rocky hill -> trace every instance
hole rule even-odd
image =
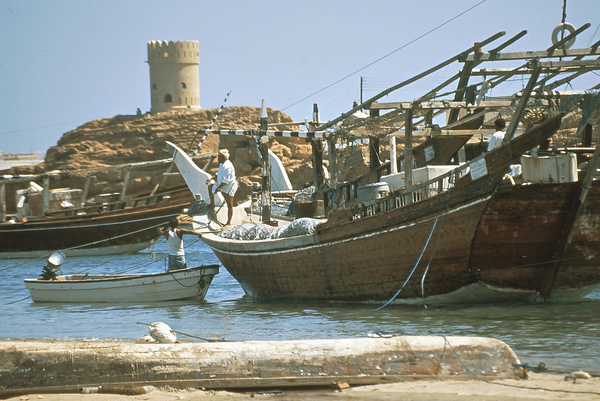
[[[37,174],[58,170],[70,172],[62,175],[60,183],[51,182],[51,188],[82,188],[86,177],[77,170],[107,167],[128,163],[153,161],[170,158],[165,141],[173,142],[184,150],[194,150],[199,139],[196,134],[198,129],[208,129],[219,109],[211,109],[185,113],[174,111],[141,115],[120,115],[110,118],[94,120],[64,134],[57,144],[47,151],[44,163],[33,167],[17,167],[10,170],[11,174]],[[236,202],[244,201],[251,192],[252,182],[260,182],[260,170],[256,148],[251,138],[209,135],[198,153],[215,152],[220,147],[228,148],[239,179],[240,188],[236,196]],[[282,159],[294,188],[301,189],[306,182],[313,181],[311,146],[305,139],[295,138],[271,139],[270,149]],[[250,107],[228,107],[223,109],[212,129],[259,129],[260,108]],[[132,169],[126,193],[132,195],[151,191],[161,178],[166,165],[156,167]],[[94,172],[89,190],[88,199],[100,194],[121,192],[125,171],[121,171],[104,171]],[[268,109],[268,123],[273,124],[291,123],[292,119],[283,112]],[[169,176],[164,186],[173,186],[185,184],[179,176]],[[358,173],[355,166],[351,175],[357,175],[366,171],[366,164],[358,162],[365,167]],[[298,129],[292,125],[278,125],[276,129]],[[216,160],[208,171],[217,171]]]

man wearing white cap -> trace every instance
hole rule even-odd
[[[221,149],[218,153],[219,168],[217,173],[207,180],[206,184],[210,184],[208,188],[210,197],[210,203],[208,207],[214,210],[214,195],[219,191],[221,191],[227,203],[228,211],[228,219],[226,225],[230,225],[233,214],[233,199],[238,187],[236,179],[234,167],[232,163],[229,159],[229,151],[226,149]]]

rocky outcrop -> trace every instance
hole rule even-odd
[[[177,111],[140,115],[120,115],[110,118],[94,120],[64,134],[57,144],[47,151],[44,163],[36,166],[11,168],[11,174],[38,174],[57,170],[66,171],[59,183],[51,183],[51,188],[82,188],[85,178],[76,170],[107,167],[128,163],[153,161],[170,158],[165,141],[173,142],[184,150],[194,150],[200,138],[197,134],[197,129],[208,129],[214,119],[218,109],[182,113]],[[239,179],[240,188],[235,201],[244,201],[250,193],[253,181],[260,182],[260,170],[256,148],[252,139],[247,137],[209,135],[198,153],[215,152],[220,147],[228,148]],[[270,148],[282,159],[294,187],[301,188],[306,181],[313,181],[311,144],[300,138],[279,138],[271,140]],[[223,109],[212,129],[259,129],[260,108],[250,107],[228,107]],[[132,195],[151,191],[159,181],[165,169],[165,165],[152,168],[148,167],[132,169],[126,193]],[[100,194],[121,192],[125,171],[106,170],[93,173],[88,199]],[[291,123],[292,119],[283,112],[268,109],[268,123],[273,124]],[[169,176],[164,186],[184,185],[183,180],[177,176]],[[209,166],[209,171],[217,171],[216,162]],[[282,129],[298,129],[293,124]]]

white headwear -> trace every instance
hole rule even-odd
[[[218,154],[223,156],[227,159],[229,159],[230,155],[229,156],[229,151],[226,149],[220,149],[218,152]]]

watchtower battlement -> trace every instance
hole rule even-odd
[[[148,53],[148,63],[150,71],[151,99],[151,112],[159,112],[171,110],[180,110],[184,111],[201,109],[200,105],[199,72],[198,68],[199,60],[199,46],[198,41],[149,41],[147,45]]]
[[[199,63],[199,41],[168,41],[151,41],[147,43],[148,51],[148,64],[169,63]]]

